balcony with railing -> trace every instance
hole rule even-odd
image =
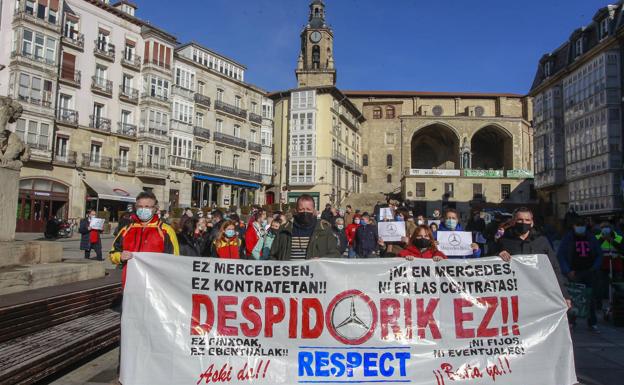
[[[94,55],[102,59],[114,62],[115,58],[115,45],[95,39]]]
[[[135,174],[136,170],[136,162],[132,161],[130,161],[126,158],[117,158],[115,159],[114,160],[114,171],[118,173],[127,174]]]
[[[74,167],[77,165],[77,153],[74,151],[67,151],[67,152],[60,154],[54,154],[53,163],[59,165]]]
[[[123,52],[121,60],[121,65],[125,67],[136,71],[140,71],[141,67],[141,57],[137,55],[127,55]]]
[[[351,159],[347,159],[346,163],[345,164],[345,168],[349,170],[353,170],[355,165],[355,162]]]
[[[254,123],[261,124],[262,124],[262,116],[252,112],[250,113],[249,114],[249,120]]]
[[[249,150],[254,152],[261,153],[262,151],[262,145],[258,143],[252,142],[248,142],[248,148]]]
[[[148,91],[149,92],[142,92],[141,97],[142,101],[154,101],[162,103],[168,103],[169,97],[167,93],[165,92],[161,93]]]
[[[78,126],[78,120],[79,116],[78,111],[69,109],[59,108],[57,110],[56,119],[57,123],[59,123],[74,126]]]
[[[168,131],[166,126],[151,127],[140,126],[137,137],[140,139],[150,139],[160,141],[168,142],[169,140],[168,135]]]
[[[190,169],[192,160],[191,159],[177,156],[170,155],[170,167],[180,168],[185,169]]]
[[[29,96],[27,95],[18,95],[18,100],[46,108],[51,108],[52,104],[51,99],[52,97],[50,92],[46,92],[42,95]]]
[[[62,44],[70,47],[80,51],[84,51],[84,36],[82,33],[65,31],[65,32],[61,39]]]
[[[171,119],[170,122],[170,129],[191,134],[193,134],[193,127],[192,123],[186,122],[179,120],[175,119]]]
[[[111,119],[105,118],[98,116],[90,115],[90,118],[89,127],[93,129],[105,132],[111,132]]]
[[[121,122],[118,122],[117,129],[115,133],[115,134],[126,137],[131,138],[136,138],[137,136],[137,126],[133,124]]]
[[[221,111],[240,118],[245,119],[247,118],[247,111],[236,106],[219,100],[216,100],[214,106],[215,110]]]
[[[27,143],[30,149],[31,153],[30,161],[48,162],[52,160],[52,154],[51,147],[49,143]]]
[[[332,154],[332,160],[333,160],[344,165],[346,165],[346,157],[344,154],[340,153],[337,151],[333,151]]]
[[[64,67],[61,67],[59,82],[63,84],[75,87],[80,88],[81,84],[81,72],[79,71],[68,69]]]
[[[162,157],[151,160],[139,159],[136,166],[136,174],[141,176],[145,176],[162,179],[167,179],[169,167],[168,169],[166,158]]]
[[[262,175],[258,173],[251,171],[246,170],[236,169],[232,167],[223,166],[211,163],[202,162],[193,160],[191,167],[193,171],[220,176],[224,176],[239,179],[252,180],[250,181],[261,182],[262,180]]]
[[[41,69],[48,72],[56,72],[56,62],[55,58],[48,57],[42,56],[38,54],[28,52],[21,50],[23,51],[13,51],[10,56],[12,61],[19,65],[21,64],[24,65],[36,66]],[[39,67],[39,65],[43,65],[45,67]]]
[[[37,16],[36,10],[31,11],[23,10],[24,4],[20,2],[16,4],[20,4],[22,9],[16,8],[13,19],[13,23],[17,24],[21,22],[31,23],[47,29],[57,33],[61,33],[61,26],[59,23],[59,19],[57,16],[56,22],[50,22],[48,18],[41,18]]]
[[[203,95],[199,93],[195,93],[194,98],[195,103],[201,106],[203,106],[209,108],[211,105],[211,101],[210,97]]]
[[[273,147],[270,145],[262,145],[262,149],[261,153],[264,154],[272,154],[273,152]]]
[[[104,96],[112,97],[112,93],[113,85],[112,81],[100,77],[92,76],[91,90],[96,93],[100,94]]]
[[[210,140],[210,130],[202,127],[195,126],[193,129],[194,131],[194,136],[204,140]]]
[[[124,101],[129,103],[138,104],[139,100],[139,90],[132,88],[132,87],[120,85],[119,90],[119,96],[120,100]]]
[[[246,149],[247,145],[247,144],[246,140],[227,134],[220,132],[214,132],[214,140],[221,143],[233,146],[244,149]]]
[[[171,77],[171,67],[169,63],[163,61],[146,58],[142,65],[142,71],[149,70],[154,70],[158,71],[163,74],[165,74],[169,77]]]
[[[110,157],[103,156],[92,154],[82,153],[82,160],[81,167],[86,168],[95,169],[99,170],[112,171],[112,158]]]
[[[354,163],[354,167],[353,170],[355,173],[362,174],[363,172],[363,167],[357,163]]]

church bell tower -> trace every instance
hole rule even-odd
[[[310,4],[310,11],[308,23],[301,34],[301,50],[297,65],[296,74],[299,87],[335,86],[336,82],[336,71],[334,66],[333,49],[333,32],[326,23],[325,18],[325,5],[323,0],[313,0]]]

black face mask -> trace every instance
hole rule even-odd
[[[414,245],[419,249],[426,249],[430,247],[431,247],[431,242],[429,239],[421,238],[419,239],[415,239],[414,241]]]
[[[316,218],[312,213],[306,212],[302,212],[294,215],[294,221],[299,225],[303,227],[309,227],[316,223]]]
[[[516,234],[521,235],[526,233],[531,230],[532,226],[531,224],[523,223],[517,223],[514,225],[514,229],[516,233]]]

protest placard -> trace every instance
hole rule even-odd
[[[448,256],[465,256],[472,255],[473,251],[471,246],[472,242],[472,235],[470,232],[454,231],[438,231],[437,233],[438,249]]]
[[[101,218],[94,217],[90,219],[90,222],[89,226],[94,230],[103,230],[105,219]]]
[[[120,383],[131,385],[272,384],[353,383],[408,383],[418,385],[485,384],[526,385],[576,385],[573,353],[566,315],[567,307],[548,259],[545,255],[514,256],[513,263],[507,263],[498,258],[471,260],[448,260],[436,263],[431,260],[373,259],[364,260],[326,259],[293,262],[249,261],[178,257],[164,254],[137,253],[129,263],[123,303]]]
[[[393,210],[389,207],[384,207],[386,208],[380,208],[378,221],[382,221],[389,220],[391,221],[395,219]]]
[[[398,242],[402,240],[402,238],[406,236],[406,229],[405,222],[396,222],[378,222],[378,234],[379,238],[386,242]]]

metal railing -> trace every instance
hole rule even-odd
[[[139,159],[136,166],[136,173],[140,174],[159,175],[165,177],[168,175],[168,168],[166,158],[162,157],[157,159],[156,161]]]
[[[346,164],[346,157],[345,155],[340,153],[337,151],[333,151],[332,154],[332,159],[340,163],[345,164]]]
[[[77,153],[74,151],[69,151],[65,154],[54,154],[54,162],[66,165],[75,166],[77,165]]]
[[[165,94],[161,95],[156,93],[148,92],[143,92],[141,96],[143,100],[144,99],[153,99],[162,102],[168,102],[169,98],[168,94]]]
[[[246,140],[227,134],[220,132],[214,132],[214,140],[222,143],[245,149],[247,144]]]
[[[55,59],[49,59],[43,56],[39,56],[32,53],[21,51],[13,51],[11,54],[11,59],[18,57],[23,57],[33,61],[47,65],[56,67],[56,63]]]
[[[95,129],[102,131],[109,132],[111,132],[111,119],[101,117],[92,115],[90,115],[90,123],[89,127]]]
[[[59,108],[57,111],[56,117],[58,121],[68,124],[74,125],[78,125],[78,121],[79,115],[78,111],[69,109]]]
[[[225,112],[239,117],[245,119],[247,118],[247,111],[238,107],[234,105],[229,104],[219,100],[217,100],[216,99],[214,108],[217,110],[223,111]]]
[[[59,80],[62,81],[69,83],[76,86],[80,87],[81,81],[81,72],[76,70],[72,71],[65,68],[61,67],[61,74]]]
[[[95,41],[94,54],[105,59],[115,61],[115,45],[96,39]]]
[[[237,169],[230,167],[209,163],[193,160],[192,164],[191,166],[192,170],[205,173],[221,176],[226,176],[235,178],[251,180],[259,182],[262,180],[262,175],[256,172],[252,171]]]
[[[138,133],[138,138],[147,138],[165,141],[168,141],[168,133],[167,128],[163,126],[158,128],[156,127],[150,127],[140,126]]]
[[[62,43],[70,45],[80,50],[84,49],[84,35],[81,33],[75,33],[74,36],[69,36],[65,30],[65,34],[62,37]]]
[[[27,102],[31,104],[42,106],[48,108],[52,107],[51,106],[51,95],[49,94],[45,94],[43,98],[39,97],[34,97],[23,95],[18,95],[18,99],[21,101]]]
[[[122,55],[121,62],[122,65],[128,67],[139,70],[141,66],[141,57],[137,55],[133,55],[129,56],[125,54],[125,51]]]
[[[137,126],[133,124],[118,122],[118,124],[116,134],[134,138],[135,137],[137,136]]]
[[[249,119],[250,121],[255,123],[260,124],[262,123],[262,116],[254,113],[249,113]]]
[[[82,167],[86,167],[107,170],[112,170],[112,158],[105,156],[97,156],[92,154],[82,153]]]
[[[194,135],[201,138],[208,140],[210,139],[210,130],[202,127],[195,126],[193,129],[194,131]]]
[[[138,102],[139,98],[139,90],[131,87],[120,85],[119,90],[119,96],[124,98],[132,102]]]
[[[258,143],[252,142],[248,142],[248,149],[251,151],[258,152],[258,153],[262,152],[262,145]]]
[[[170,167],[176,167],[188,169],[192,166],[191,165],[192,160],[188,158],[185,158],[171,155],[170,158]]]
[[[172,95],[177,95],[182,97],[186,99],[194,99],[194,91],[183,87],[179,85],[175,84],[173,84],[171,90]]]
[[[61,32],[61,27],[59,23],[59,19],[58,16],[55,24],[51,22],[46,18],[39,18],[36,14],[34,9],[32,13],[23,9],[16,8],[14,14],[13,21],[25,20],[46,28],[53,30],[56,32]],[[23,8],[23,3],[21,3],[21,4]]]
[[[118,158],[114,159],[114,170],[117,172],[123,172],[127,173],[134,174],[136,170],[136,162],[132,161],[130,161],[126,158]]]
[[[194,98],[195,103],[208,107],[212,106],[211,105],[211,101],[210,97],[203,95],[199,93],[195,93]]]
[[[96,76],[92,76],[92,83],[91,87],[93,91],[98,91],[112,96],[112,92],[113,84],[111,80],[104,79]]]

